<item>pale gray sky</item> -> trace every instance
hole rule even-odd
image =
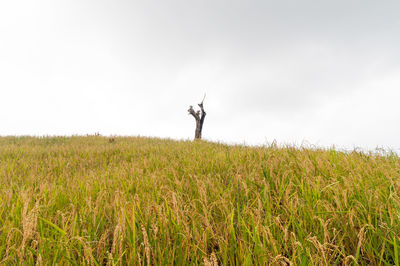
[[[180,1],[155,0],[137,1],[120,0],[106,1],[99,0],[31,1],[0,1],[0,135],[64,135],[93,133],[125,135],[140,135],[189,139],[194,135],[194,119],[187,114],[188,105],[197,105],[206,91],[205,107],[207,112],[203,135],[205,139],[262,145],[275,139],[279,143],[300,144],[304,141],[320,146],[357,147],[372,149],[379,147],[400,149],[399,101],[400,91],[400,1],[339,0],[331,1],[310,0],[248,1],[224,0]]]

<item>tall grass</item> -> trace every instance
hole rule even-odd
[[[116,138],[113,143],[102,137],[49,137],[43,138],[21,137],[2,137],[0,143],[0,264],[46,265],[51,264],[94,265],[218,265],[289,264],[300,265],[365,264],[380,265],[399,265],[400,237],[400,159],[395,154],[375,155],[355,152],[345,153],[332,150],[315,150],[295,148],[229,146],[205,142],[183,142],[146,138]]]

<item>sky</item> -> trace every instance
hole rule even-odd
[[[197,106],[206,92],[204,104],[207,114],[203,129],[203,138],[213,141],[254,145],[263,145],[275,141],[280,144],[305,145],[324,147],[400,150],[400,109],[398,104],[400,96],[400,1],[342,0],[273,0],[205,0],[199,1],[177,0],[115,0],[111,1],[97,0],[34,0],[0,1],[0,135],[82,135],[86,134],[152,136],[180,139],[190,139],[194,137],[195,121],[187,112],[189,105]]]

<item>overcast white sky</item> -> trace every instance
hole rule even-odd
[[[195,122],[187,113],[188,106],[197,104],[206,92],[205,108],[207,112],[203,133],[205,139],[233,143],[264,144],[275,140],[279,143],[300,144],[305,141],[318,146],[357,147],[372,149],[382,147],[396,150],[400,148],[399,98],[400,90],[400,1],[337,0],[333,1],[312,0],[265,0],[261,1],[211,0],[194,1],[182,0],[154,0],[138,1],[116,0],[18,1],[0,1],[0,135],[64,135],[93,133],[169,137],[177,139],[193,138]]]

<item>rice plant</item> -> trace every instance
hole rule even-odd
[[[274,145],[261,147],[232,146],[202,141],[179,141],[133,137],[112,137],[93,136],[83,137],[0,137],[0,265],[54,265],[270,265],[399,265],[400,225],[400,158],[394,153],[369,154],[357,152],[342,152],[332,149],[311,149],[299,147],[278,147]]]

